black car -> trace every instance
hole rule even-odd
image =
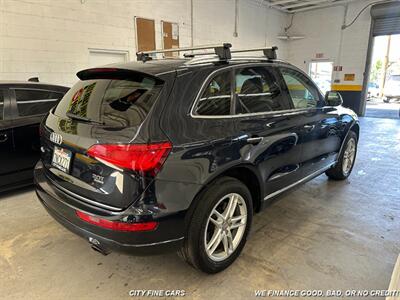
[[[209,273],[219,272],[231,264],[238,256],[244,246],[254,214],[260,211],[274,197],[291,188],[325,172],[331,178],[339,180],[347,178],[351,172],[355,158],[359,133],[359,123],[354,112],[341,106],[341,96],[331,91],[324,97],[308,76],[292,65],[275,59],[274,49],[265,49],[266,57],[231,58],[229,46],[214,49],[218,57],[190,56],[186,59],[166,59],[152,60],[148,53],[138,53],[143,62],[134,62],[84,70],[77,73],[79,80],[49,114],[41,126],[43,154],[35,169],[36,191],[41,203],[55,219],[73,232],[87,239],[94,249],[104,254],[114,250],[138,254],[158,253],[165,250],[178,249],[182,257],[195,267]]]
[[[62,86],[32,82],[0,82],[0,188],[0,192],[17,187],[33,183],[33,169],[40,157],[40,146],[39,127],[41,120],[46,113],[62,98],[69,88]]]

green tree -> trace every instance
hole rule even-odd
[[[378,81],[380,76],[381,76],[382,69],[383,67],[383,63],[381,59],[378,59],[374,64],[372,68],[371,73],[370,81],[372,82],[376,82]]]

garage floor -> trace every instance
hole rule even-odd
[[[384,103],[382,99],[371,99],[371,100],[367,102],[365,117],[387,118],[398,119],[400,118],[400,102],[396,101],[393,101],[389,103]]]
[[[32,189],[0,195],[0,298],[13,299],[29,298],[60,299],[64,298],[97,299],[128,298],[128,291],[132,289],[185,289],[188,298],[229,298],[233,299],[254,298],[254,289],[387,289],[395,262],[400,250],[400,120],[366,118],[361,120],[362,132],[357,162],[350,179],[344,182],[330,181],[323,175],[282,197],[267,209],[255,217],[252,232],[243,253],[233,266],[224,272],[213,276],[208,276],[196,271],[182,262],[175,254],[150,257],[135,257],[113,254],[105,257],[91,250],[86,242],[64,229],[50,218],[39,204]]]

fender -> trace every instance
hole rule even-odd
[[[339,158],[341,153],[342,153],[345,143],[345,142],[347,138],[349,133],[354,126],[357,125],[359,126],[359,121],[357,120],[353,120],[353,121],[349,127],[346,134],[343,139],[341,145],[340,149],[338,153],[337,160],[336,158],[336,163]],[[358,139],[357,142],[358,144]],[[359,138],[359,135],[358,136]]]
[[[206,182],[204,182],[204,187],[205,187],[212,183],[215,179],[228,172],[238,168],[245,168],[249,170],[251,172],[257,177],[259,186],[260,186],[261,192],[263,192],[263,185],[261,177],[258,170],[255,165],[252,164],[248,162],[235,161],[230,164],[224,166],[216,171],[208,178]]]

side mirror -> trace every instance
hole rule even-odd
[[[343,104],[343,100],[341,95],[339,92],[331,91],[327,91],[325,95],[325,99],[326,105],[331,106],[339,106]]]

